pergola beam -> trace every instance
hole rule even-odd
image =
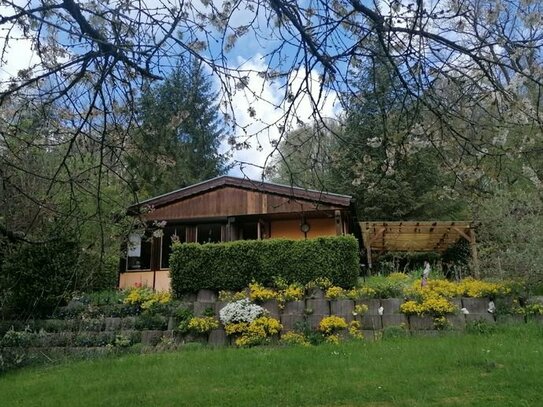
[[[371,269],[373,252],[402,251],[425,252],[435,251],[442,252],[463,237],[469,242],[473,261],[474,274],[478,276],[479,270],[475,235],[472,223],[464,221],[405,221],[397,222],[381,221],[360,222],[365,246],[368,257],[368,265]]]

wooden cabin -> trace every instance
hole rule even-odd
[[[172,241],[205,243],[274,238],[303,239],[352,233],[354,226],[353,218],[355,213],[351,196],[337,194],[227,176],[222,176],[149,199],[131,207],[131,213],[140,215],[149,227],[149,231],[130,234],[127,250],[127,257],[119,277],[119,287],[124,288],[142,284],[158,290],[167,290],[170,286],[168,264]]]

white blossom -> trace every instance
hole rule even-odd
[[[265,313],[264,308],[252,303],[247,299],[243,299],[228,304],[219,311],[219,315],[220,319],[223,324],[243,322],[251,322],[257,318]]]
[[[375,137],[367,139],[367,145],[373,148],[377,148],[381,146],[382,144],[382,139],[379,137]]]

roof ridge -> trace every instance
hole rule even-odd
[[[259,180],[253,180],[247,177],[242,178],[229,175],[222,175],[159,195],[144,200],[129,206],[135,207],[158,201],[159,204],[168,202],[169,195],[175,200],[175,196],[181,194],[185,191],[195,190],[194,194],[206,191],[198,188],[210,183],[210,189],[225,186],[231,186],[240,188],[252,186],[255,190],[264,192],[295,196],[301,193],[314,194],[320,196],[314,200],[321,198],[335,198],[348,200],[352,200],[352,196],[317,190],[299,187],[292,185],[281,184]],[[284,189],[283,193],[277,191],[265,190],[269,187],[274,188]],[[300,198],[311,200],[310,196]],[[185,196],[180,196],[179,199],[181,199]],[[287,190],[292,193],[287,194]],[[187,196],[191,196],[190,192]]]

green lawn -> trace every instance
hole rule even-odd
[[[15,406],[274,406],[541,406],[543,402],[543,326],[503,327],[493,334],[481,335],[470,334],[385,340],[373,343],[353,342],[336,346],[236,349],[193,348],[169,353],[134,355],[68,363],[56,366],[23,369],[0,377],[0,406]]]

